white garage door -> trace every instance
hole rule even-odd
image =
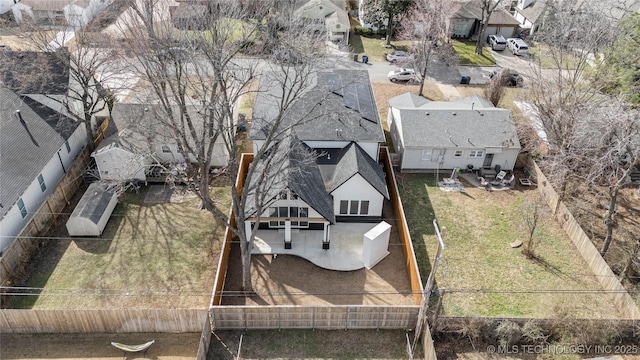
[[[512,27],[501,27],[499,32],[502,36],[506,38],[510,38],[514,37],[514,28]]]
[[[493,35],[498,33],[498,28],[495,26],[489,26],[486,28],[485,35],[485,40],[486,42],[486,37],[490,36],[488,35]]]

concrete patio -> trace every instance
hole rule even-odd
[[[292,230],[292,244],[291,249],[284,249],[284,230],[259,230],[255,239],[252,254],[273,254],[294,255],[305,259],[320,267],[331,270],[346,271],[351,271],[364,268],[364,263],[362,259],[364,234],[375,227],[379,223],[338,223],[331,226],[329,232],[330,240],[330,248],[326,250],[322,249],[323,230]]]

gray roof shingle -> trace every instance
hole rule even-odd
[[[493,147],[520,148],[519,141],[510,111],[506,109],[496,108],[487,100],[478,96],[471,96],[455,102],[428,102],[419,107],[397,107],[400,113],[403,139],[405,148],[416,147],[443,147],[448,148],[455,147],[470,148]]]
[[[3,217],[52,158],[64,143],[66,139],[54,128],[45,121],[13,91],[0,85],[0,217]],[[16,115],[16,110],[20,110],[21,119]],[[32,211],[37,209],[26,209]]]
[[[88,219],[94,224],[98,224],[108,205],[115,193],[115,189],[105,184],[98,182],[90,184],[89,186],[76,206],[71,216],[72,218],[76,217],[80,217]]]
[[[331,223],[335,223],[332,197],[327,193],[321,173],[312,156],[312,152],[293,135],[287,135],[284,139],[273,145],[270,152],[257,162],[254,175],[246,188],[247,200],[246,204],[247,208],[246,213],[247,218],[254,215],[256,211],[256,194],[259,190],[265,192],[263,198],[267,204],[276,198],[283,191],[288,189],[299,196],[306,203]],[[259,176],[264,173],[264,177]]]
[[[278,130],[283,131],[292,126],[297,137],[303,141],[384,141],[384,134],[378,114],[367,70],[334,70],[329,72],[324,71],[317,74],[316,85],[299,97],[283,118]],[[278,102],[281,95],[274,84],[263,79],[254,107],[252,125],[248,137],[253,140],[265,139],[268,133],[273,127],[273,123],[278,114]]]
[[[345,150],[342,157],[336,166],[331,186],[331,193],[355,175],[359,174],[367,181],[381,194],[388,199],[389,197],[386,185],[385,176],[381,165],[374,161],[360,146],[355,143],[351,143]]]

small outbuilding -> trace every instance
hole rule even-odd
[[[70,236],[100,236],[102,233],[117,203],[117,195],[114,188],[102,183],[97,182],[90,185],[80,200],[66,224],[66,227]]]

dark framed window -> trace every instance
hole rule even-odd
[[[24,203],[22,199],[20,199],[22,198],[18,199],[17,204],[19,210],[23,219],[24,218],[27,216],[27,211]]]
[[[368,215],[369,205],[369,201],[361,201],[360,206],[360,215]]]
[[[46,190],[46,185],[43,177],[42,174],[39,174],[38,177],[38,181],[42,192],[44,193]]]
[[[341,200],[343,201],[340,201],[340,209],[339,213],[342,214],[347,214],[348,212],[348,206],[349,202],[345,200]]]
[[[162,152],[165,153],[171,153],[171,148],[170,150],[169,146],[166,145],[162,145]]]
[[[272,218],[277,218],[278,216],[278,208],[276,207],[270,207],[269,210],[269,217]],[[277,227],[278,225],[278,221],[274,220],[270,220],[269,222],[269,226],[272,227]]]
[[[358,214],[359,202],[360,201],[354,201],[352,200],[350,204],[350,209],[349,214],[352,215],[356,215]]]
[[[66,147],[67,153],[70,153],[71,152],[71,148],[69,142],[67,141],[69,140],[65,141],[65,145]]]

